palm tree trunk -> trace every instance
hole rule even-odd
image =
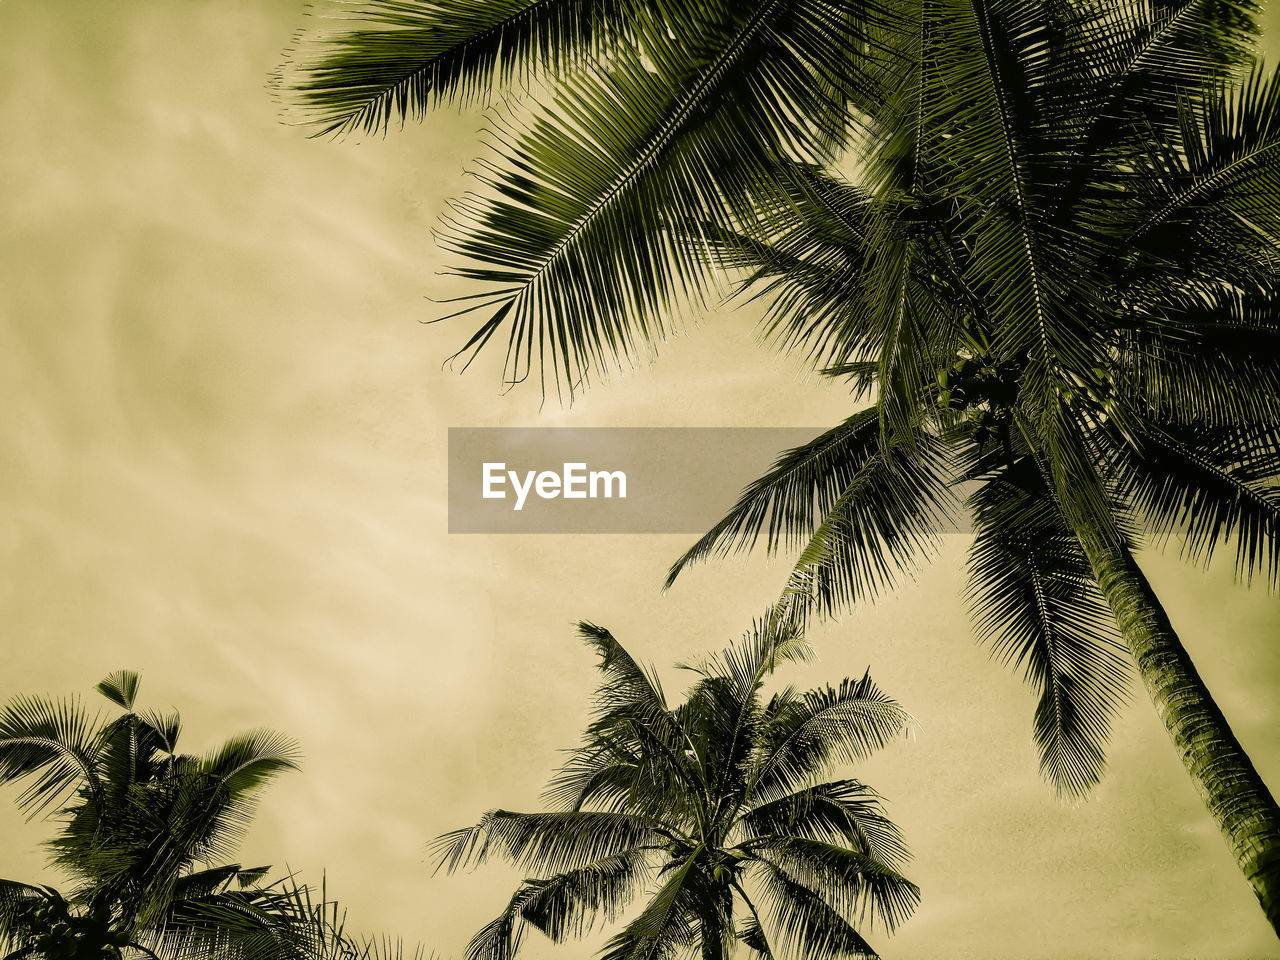
[[[1249,881],[1273,929],[1280,935],[1280,808],[1252,764],[1201,679],[1152,588],[1128,549],[1103,535],[1081,535],[1081,542],[1103,593],[1114,614],[1146,688],[1200,796],[1218,824],[1245,878]]]
[[[727,946],[721,937],[710,937],[705,934],[701,938],[700,951],[701,960],[728,960]]]
[[[700,956],[701,960],[729,960],[729,940],[732,935],[733,925],[732,921],[733,895],[731,886],[727,882],[716,884],[701,916]]]

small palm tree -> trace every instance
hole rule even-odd
[[[497,854],[536,874],[518,887],[505,910],[469,942],[467,960],[511,960],[528,924],[557,942],[584,934],[598,918],[612,923],[644,888],[650,889],[646,905],[604,948],[606,960],[664,958],[696,945],[705,960],[725,960],[735,940],[765,958],[793,955],[816,959],[876,956],[858,927],[880,921],[889,932],[908,917],[918,902],[918,889],[899,873],[907,852],[897,827],[884,816],[878,794],[856,779],[822,780],[839,763],[861,760],[903,732],[910,716],[868,678],[801,693],[788,687],[764,699],[762,683],[778,663],[807,659],[811,649],[797,634],[772,631],[761,621],[738,645],[692,668],[699,678],[683,703],[669,707],[655,673],[639,664],[606,629],[583,622],[578,633],[599,656],[603,676],[585,738],[545,793],[555,809],[544,813],[490,812],[476,825],[437,839],[440,863],[451,871]]]
[[[134,707],[140,683],[138,674],[120,671],[99,682],[96,690],[124,712],[110,720],[91,717],[79,700],[18,696],[0,712],[0,783],[25,783],[17,803],[31,816],[54,814],[61,830],[49,843],[51,865],[71,879],[69,891],[8,880],[0,881],[0,948],[9,950],[6,960],[118,960],[127,956],[202,958],[225,960],[293,960],[304,955],[308,941],[289,889],[261,883],[269,869],[224,862],[251,818],[256,795],[276,774],[296,768],[297,749],[289,740],[267,730],[236,736],[203,757],[180,754],[177,747],[182,722],[177,714],[138,713]]]

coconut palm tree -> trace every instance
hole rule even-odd
[[[698,678],[683,703],[669,705],[655,673],[635,660],[605,628],[580,622],[579,634],[598,655],[604,680],[596,694],[593,717],[581,744],[548,786],[549,813],[489,812],[475,825],[436,840],[441,865],[451,871],[497,854],[534,873],[516,889],[505,910],[469,942],[467,960],[510,960],[529,925],[558,942],[585,934],[597,920],[612,922],[646,888],[646,905],[603,948],[607,960],[668,957],[678,950],[695,947],[706,960],[725,960],[735,940],[766,958],[787,955],[817,958],[876,956],[860,930],[880,921],[888,932],[908,917],[918,901],[918,889],[899,873],[907,853],[898,829],[884,816],[878,794],[856,779],[822,780],[838,764],[862,759],[902,733],[910,717],[868,678],[804,692],[787,687],[766,698],[761,688],[777,664],[807,659],[811,650],[796,632],[773,630],[762,620],[735,646],[692,667]]]
[[[31,816],[54,815],[61,829],[49,843],[51,865],[71,881],[67,891],[9,880],[0,881],[0,946],[11,960],[28,957],[39,960],[137,957],[236,960],[293,960],[304,955],[308,941],[289,887],[262,884],[269,869],[225,862],[251,817],[256,794],[279,773],[296,768],[297,748],[283,736],[264,730],[234,737],[201,758],[177,752],[181,723],[179,715],[134,711],[141,678],[122,670],[105,678],[95,689],[123,712],[111,719],[92,718],[80,700],[18,695],[0,713],[0,784],[23,783],[18,805]]]
[[[1144,531],[1159,542],[1178,532],[1188,558],[1206,563],[1219,543],[1235,536],[1237,572],[1275,587],[1280,577],[1280,325],[1274,316],[1280,198],[1280,79],[1255,68],[1240,82],[1221,80],[1192,95],[1122,99],[1120,91],[1148,89],[1160,39],[1196,19],[1190,7],[1182,19],[1159,20],[1148,33],[1119,34],[1114,24],[1028,16],[1006,39],[1008,60],[978,85],[960,66],[940,57],[885,110],[911,116],[928,109],[930,127],[913,121],[909,152],[890,137],[867,153],[862,183],[852,184],[806,169],[810,184],[768,238],[726,234],[722,254],[776,295],[768,325],[785,343],[809,351],[861,393],[876,387],[877,402],[812,443],[786,454],[672,570],[668,586],[687,562],[764,541],[769,550],[797,546],[802,552],[782,598],[786,615],[831,614],[889,585],[947,523],[955,480],[975,482],[965,505],[976,526],[969,591],[980,634],[1042,690],[1034,725],[1044,773],[1065,792],[1084,793],[1102,773],[1104,745],[1128,661],[1138,672],[1181,758],[1274,928],[1280,929],[1280,811],[1198,674],[1131,551]],[[1093,40],[1079,52],[1054,48],[1070,26]],[[1215,19],[1198,26],[1217,39],[1231,34]],[[974,112],[985,89],[993,114]],[[961,164],[969,152],[993,163]]]
[[[455,202],[441,236],[479,292],[459,310],[484,316],[464,354],[506,335],[508,382],[534,377],[570,393],[591,374],[650,350],[725,267],[755,269],[775,298],[766,333],[879,396],[877,406],[784,460],[687,559],[763,537],[769,546],[810,544],[787,591],[791,610],[833,610],[882,586],[930,538],[948,477],[979,479],[973,588],[981,632],[1043,688],[1035,725],[1047,776],[1076,794],[1095,781],[1125,662],[1134,663],[1173,742],[1273,925],[1280,929],[1280,811],[1209,695],[1132,553],[1139,521],[1158,537],[1181,531],[1191,558],[1204,561],[1222,535],[1237,536],[1239,572],[1277,583],[1275,239],[1280,235],[1280,105],[1275,78],[1250,65],[1257,25],[1253,0],[804,0],[755,4],[556,0],[488,2],[371,2],[366,23],[302,51],[286,80],[327,131],[378,130],[442,104],[505,96],[476,191]]]

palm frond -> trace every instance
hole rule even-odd
[[[667,712],[667,706],[659,678],[651,666],[640,664],[607,629],[586,621],[580,621],[577,626],[578,635],[600,658],[599,668],[606,679],[596,693],[597,719],[621,709],[631,710],[638,709],[646,713]]]
[[[267,729],[260,729],[231,738],[204,758],[201,765],[202,772],[218,781],[233,798],[252,794],[281,773],[299,769],[300,750],[296,742],[286,736]]]
[[[1242,83],[1226,83],[1183,112],[1184,152],[1177,155],[1182,170],[1165,169],[1147,182],[1151,212],[1135,229],[1131,241],[1162,252],[1161,246],[1213,242],[1200,228],[1207,223],[1219,231],[1242,232],[1273,247],[1280,236],[1280,128],[1280,75],[1258,64]]]
[[[613,922],[647,880],[650,873],[647,861],[650,851],[633,850],[601,859],[578,870],[565,872],[543,880],[525,881],[531,892],[521,909],[521,917],[553,941],[562,942],[571,937],[582,937],[596,921]]]
[[[186,899],[203,897],[226,890],[233,885],[243,890],[258,886],[270,870],[269,866],[245,868],[238,864],[229,864],[194,871],[178,879],[173,886],[173,899]]]
[[[859,4],[861,18],[821,0],[769,0],[754,7],[720,5],[691,29],[668,18],[648,27],[637,47],[618,48],[593,75],[573,77],[517,133],[510,122],[496,125],[491,139],[502,165],[487,164],[477,173],[486,190],[460,199],[442,223],[442,245],[472,262],[456,273],[486,286],[461,313],[483,310],[489,317],[459,353],[471,356],[507,326],[506,383],[519,383],[532,376],[571,396],[578,384],[616,364],[628,365],[672,333],[665,315],[676,305],[700,301],[717,236],[755,222],[759,210],[786,204],[795,185],[782,181],[782,158],[826,156],[843,139],[854,69],[848,61],[874,5]]]
[[[861,781],[846,779],[815,784],[755,806],[743,816],[743,825],[756,837],[786,835],[827,842],[842,842],[896,870],[901,869],[909,855],[899,828],[885,816],[880,796]]]
[[[947,520],[951,497],[945,485],[946,467],[942,448],[926,438],[913,452],[882,445],[879,412],[872,406],[804,445],[782,454],[767,474],[751,484],[728,514],[671,566],[664,588],[669,588],[689,563],[752,548],[761,538],[768,553],[805,544],[812,548],[793,587],[799,593],[801,576],[834,606],[842,599],[850,602],[857,595],[870,595],[894,577],[895,570],[933,542],[932,530]]]
[[[840,958],[854,958],[858,960],[873,960],[879,955],[846,918],[821,896],[790,877],[782,870],[771,864],[762,864],[756,875],[763,890],[763,905],[768,917],[770,941],[775,947],[775,958],[779,955],[816,960],[836,960]]]
[[[1113,370],[1116,391],[1149,407],[1157,420],[1177,423],[1211,425],[1280,423],[1280,367],[1271,360],[1280,353],[1280,318],[1276,317],[1271,297],[1216,289],[1210,295],[1177,297],[1144,306],[1132,329],[1123,331],[1118,342],[1118,355]]]
[[[1145,0],[1138,2],[1093,5],[1072,52],[1088,66],[1069,86],[1076,98],[1072,174],[1063,193],[1063,206],[1069,206],[1101,166],[1118,161],[1135,141],[1151,139],[1174,140],[1180,133],[1178,101],[1190,91],[1207,91],[1249,62],[1257,33],[1257,5],[1248,0]]]
[[[681,948],[689,945],[695,934],[690,876],[696,860],[696,855],[676,866],[642,912],[621,931],[606,943],[600,954],[601,960],[669,960]]]
[[[1148,522],[1159,539],[1176,532],[1182,535],[1184,554],[1190,559],[1207,563],[1219,543],[1236,538],[1236,572],[1247,581],[1259,574],[1273,590],[1280,582],[1280,440],[1273,426],[1181,426],[1152,424],[1147,430],[1115,445],[1119,495],[1131,501]]]
[[[176,711],[165,714],[161,714],[153,711],[147,711],[142,714],[142,719],[154,732],[155,736],[163,751],[176,758],[178,741],[181,735],[182,725],[181,717]]]
[[[684,669],[690,669],[708,678],[721,677],[731,679],[740,701],[752,697],[765,675],[776,669],[780,664],[812,661],[815,655],[811,645],[794,625],[786,623],[770,613],[754,619],[750,628],[737,644],[692,663],[677,664]]]
[[[288,890],[276,887],[242,891],[222,891],[174,902],[163,917],[141,936],[139,941],[158,954],[182,959],[215,956],[238,960],[304,960],[314,943],[314,929]]]
[[[839,686],[815,689],[785,703],[767,718],[764,744],[754,777],[754,794],[763,801],[779,799],[783,794],[807,785],[835,762],[853,762],[864,759],[902,734],[913,721],[911,715],[894,700],[879,689],[868,673],[856,682],[846,678]]]
[[[1100,779],[1105,762],[1103,751],[1115,712],[1127,697],[1127,660],[1113,616],[1094,581],[1088,561],[1035,466],[1026,459],[984,482],[970,497],[977,536],[970,551],[967,594],[979,640],[992,646],[995,656],[1004,663],[1024,667],[1027,681],[1040,689],[1040,699],[1035,712],[1034,731],[1043,776],[1063,795],[1082,796]]]
[[[521,867],[556,873],[577,869],[597,861],[658,840],[659,836],[651,825],[639,817],[623,813],[579,811],[575,812],[523,813],[496,810],[486,813],[477,825],[445,834],[433,841],[432,846],[438,865],[451,872],[465,866],[483,863],[493,852]]]
[[[779,615],[803,624],[812,613],[831,617],[897,584],[904,572],[938,546],[940,532],[951,524],[955,501],[950,485],[952,468],[947,446],[932,435],[917,436],[913,450],[889,440],[882,441],[834,503],[808,541],[789,574],[778,604]]]
[[[763,535],[765,549],[771,554],[781,549],[789,549],[803,544],[879,448],[879,418],[876,409],[868,407],[806,444],[780,454],[769,472],[746,488],[730,512],[673,564],[663,588],[668,590],[685,567],[694,562],[753,548]]]
[[[737,931],[737,939],[745,946],[760,956],[762,960],[775,960],[774,954],[758,918],[753,918],[742,923]]]
[[[62,802],[79,787],[85,786],[92,796],[100,799],[102,788],[97,766],[101,742],[96,721],[88,715],[78,698],[53,700],[48,698],[20,695],[9,701],[0,715],[0,784],[29,780],[18,800],[19,807],[32,817],[42,814]]]
[[[864,322],[869,312],[865,307],[864,278],[872,251],[872,199],[864,188],[805,165],[794,165],[779,181],[793,185],[789,202],[762,213],[761,224],[747,234],[736,234],[721,241],[723,268],[749,272],[743,288],[756,290],[755,296],[768,299],[769,309],[762,321],[763,338],[783,350],[801,352],[808,360],[831,363],[833,357],[850,355],[871,338]]]
[[[523,935],[523,925],[529,924],[555,942],[585,935],[599,919],[611,923],[631,901],[648,876],[645,850],[633,850],[603,858],[579,868],[542,879],[528,879],[516,890],[503,913],[480,930],[467,945],[467,960],[509,960],[517,950]]]
[[[480,4],[457,0],[371,0],[339,22],[350,25],[338,32],[322,30],[300,40],[284,81],[301,105],[304,115],[324,133],[355,131],[384,132],[395,122],[421,120],[427,111],[442,102],[464,102],[488,98],[494,90],[527,83],[536,76],[555,73],[596,54],[617,34],[626,32],[633,5],[619,0],[497,0]]]
[[[140,675],[134,671],[120,670],[112,673],[98,683],[95,689],[109,700],[127,711],[132,711],[140,685]]]
[[[973,242],[968,270],[973,285],[984,295],[1002,354],[1027,351],[1029,375],[1022,388],[1043,400],[1063,370],[1088,369],[1089,318],[1098,294],[1086,292],[1089,259],[1072,256],[1079,244],[1071,237],[1052,235],[1044,199],[1036,187],[1050,178],[1047,168],[1056,159],[1041,146],[1048,122],[1036,99],[1049,66],[1045,27],[1035,6],[1002,0],[956,0],[943,5],[938,32],[948,39],[947,56],[938,58],[938,86],[946,91],[931,106],[941,128],[934,149],[944,174],[934,189],[966,198],[960,225]]]
[[[493,920],[483,926],[466,945],[464,956],[468,960],[510,960],[518,950],[523,937],[524,925],[519,915],[520,909],[528,896],[528,892],[523,885],[515,893],[504,910]]]
[[[797,837],[776,836],[765,838],[751,845],[753,855],[787,874],[791,879],[818,893],[844,917],[873,926],[878,920],[890,933],[907,919],[919,904],[920,894],[916,886],[878,859],[845,846]]]

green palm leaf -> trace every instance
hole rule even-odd
[[[896,584],[904,571],[938,546],[940,532],[951,525],[952,494],[949,486],[951,466],[947,448],[930,435],[921,435],[912,450],[889,441],[878,445],[822,519],[795,563],[785,585],[779,605],[780,615],[803,623],[813,612],[826,617],[840,613]]]
[[[855,14],[876,15],[867,4],[846,8],[812,0],[792,4],[771,0],[754,8],[714,8],[692,28],[667,19],[646,28],[639,50],[619,49],[591,77],[574,77],[517,133],[502,124],[492,136],[502,166],[486,165],[478,175],[487,190],[459,200],[444,221],[443,244],[474,262],[457,272],[491,288],[463,311],[484,310],[490,315],[461,352],[470,355],[507,327],[506,382],[520,382],[534,374],[570,393],[589,373],[632,361],[672,333],[665,315],[675,305],[699,297],[715,238],[755,221],[759,208],[784,205],[797,185],[786,182],[782,158],[826,156],[844,137],[847,103],[857,87],[856,67],[848,63],[861,27]]]
[[[899,829],[885,816],[879,794],[856,779],[815,784],[755,806],[743,816],[743,824],[754,836],[788,835],[826,842],[851,842],[860,851],[897,870],[906,862],[908,852]]]
[[[19,806],[33,818],[65,800],[71,792],[83,786],[95,797],[101,797],[102,786],[97,765],[101,741],[94,724],[78,699],[55,700],[39,697],[18,696],[9,701],[0,715],[0,784],[28,780],[27,786],[18,799]]]
[[[773,865],[764,864],[757,874],[764,893],[764,906],[770,917],[775,933],[771,941],[779,955],[818,960],[835,960],[839,958],[855,958],[859,960],[872,960],[879,955],[845,917],[821,897]]]
[[[571,937],[582,937],[598,919],[611,923],[632,899],[649,875],[645,849],[635,849],[603,858],[579,868],[542,879],[528,880],[518,888],[504,912],[480,930],[467,945],[467,960],[508,960],[516,953],[522,938],[524,924],[530,925],[557,943]]]
[[[371,0],[355,17],[362,25],[321,39],[320,53],[310,56],[316,38],[304,39],[296,53],[302,60],[291,68],[291,84],[309,121],[319,124],[321,133],[353,131],[381,132],[394,123],[420,118],[441,101],[465,101],[488,97],[495,86],[503,88],[546,70],[559,71],[595,53],[615,35],[626,30],[633,5],[615,0],[500,0],[481,4],[451,0]]]
[[[674,869],[641,914],[607,942],[600,955],[602,960],[666,960],[691,941],[694,935],[694,927],[688,907],[692,898],[690,875],[696,861],[693,856]]]
[[[1217,290],[1200,295],[1171,298],[1143,307],[1144,317],[1130,330],[1122,331],[1114,373],[1116,391],[1149,407],[1158,421],[1223,427],[1232,424],[1280,424],[1280,367],[1270,360],[1280,353],[1280,321],[1276,318],[1270,297]]]
[[[1251,233],[1274,245],[1280,230],[1280,77],[1257,65],[1243,83],[1223,85],[1183,114],[1183,153],[1171,156],[1181,168],[1149,181],[1147,185],[1161,201],[1134,231],[1134,241],[1150,244],[1158,239],[1180,245],[1214,243],[1204,232],[1186,234],[1209,222],[1219,231]],[[1177,240],[1169,240],[1169,234],[1182,234]]]
[[[174,901],[159,921],[138,939],[159,955],[181,958],[225,957],[229,960],[305,960],[313,943],[312,931],[306,917],[296,910],[296,903],[287,891],[277,888],[261,888],[247,891],[222,891]]]
[[[433,844],[439,865],[451,871],[466,865],[483,863],[492,852],[524,867],[556,872],[578,869],[596,861],[661,839],[652,826],[641,818],[623,813],[581,811],[546,813],[518,813],[495,809],[486,814],[477,825],[442,836]]]
[[[1024,668],[1027,680],[1041,691],[1033,725],[1042,774],[1061,793],[1079,798],[1101,778],[1111,719],[1127,695],[1127,659],[1112,615],[1098,589],[1085,556],[1035,466],[1027,460],[985,481],[971,497],[976,533],[970,556],[967,593],[979,639],[991,645],[998,660]]]
[[[911,715],[894,700],[883,693],[867,673],[859,680],[844,679],[838,687],[819,688],[784,702],[770,710],[766,722],[766,739],[753,775],[753,794],[761,800],[772,800],[806,785],[835,761],[854,762],[865,759],[902,734],[913,721]]]
[[[762,537],[769,553],[815,543],[815,531],[840,508],[846,526],[858,525],[842,547],[854,564],[847,578],[828,577],[829,585],[872,592],[893,577],[892,565],[905,563],[932,543],[932,530],[946,522],[951,499],[944,482],[946,467],[940,447],[927,441],[916,452],[882,448],[878,409],[869,407],[807,444],[782,454],[768,473],[747,488],[729,513],[673,565],[664,584],[668,589],[689,563],[752,548]],[[816,571],[819,565],[815,556],[810,569]],[[831,532],[832,544],[840,531]]]
[[[753,845],[753,850],[764,862],[780,869],[792,879],[811,889],[823,889],[825,899],[844,916],[873,926],[878,919],[890,932],[907,919],[919,903],[919,889],[877,858],[844,846],[798,837],[775,836]]]
[[[1218,544],[1235,537],[1237,573],[1248,580],[1258,573],[1273,589],[1280,581],[1280,442],[1272,424],[1257,427],[1155,426],[1116,448],[1120,495],[1132,501],[1160,539],[1176,532],[1182,536],[1184,553],[1190,559],[1207,563]]]

